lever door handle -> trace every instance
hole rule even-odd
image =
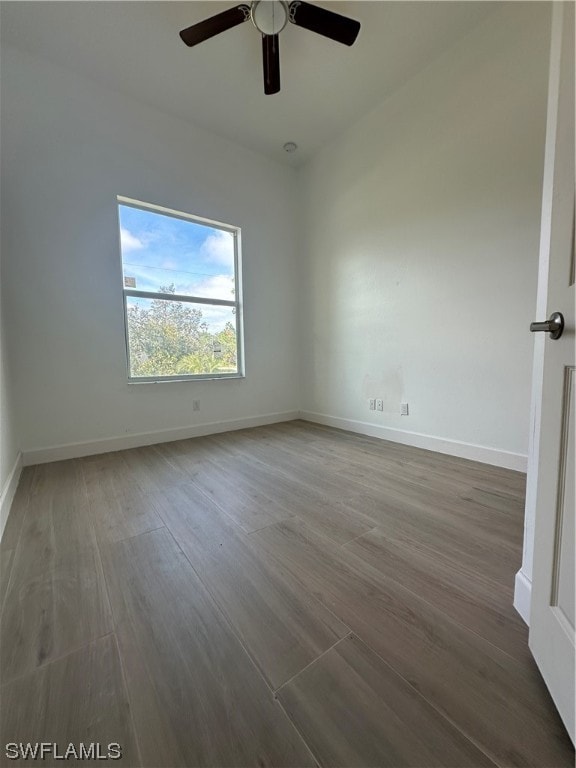
[[[550,338],[556,340],[560,338],[564,329],[564,316],[559,312],[555,312],[550,315],[549,320],[542,322],[534,322],[530,324],[530,332],[549,332]]]

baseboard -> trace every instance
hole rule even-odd
[[[302,411],[300,417],[305,420],[386,440],[429,450],[517,471],[526,472],[527,468],[527,456],[483,446],[382,426],[354,420],[306,411]]]
[[[98,440],[73,443],[23,450],[21,464],[25,466],[75,458],[160,443],[288,421],[298,418],[370,436],[514,470],[526,472],[527,456],[476,445],[372,424],[308,411],[286,411],[217,422],[213,422],[174,429],[137,433]]]
[[[528,626],[530,626],[531,592],[532,581],[520,570],[516,573],[515,580],[515,584],[513,606]]]
[[[267,425],[296,419],[300,417],[299,411],[287,411],[224,421],[207,423],[169,430],[161,430],[143,433],[137,433],[100,440],[72,443],[55,446],[23,450],[23,465],[27,466],[127,449],[159,443],[168,442],[236,430]]]
[[[2,537],[11,507],[17,488],[23,464],[22,459],[22,454],[18,453],[12,469],[2,489],[0,496],[0,539]]]

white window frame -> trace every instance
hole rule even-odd
[[[184,381],[235,379],[244,378],[243,329],[241,263],[241,228],[210,219],[122,196],[117,196],[119,248],[123,293],[125,344],[128,383],[154,383]],[[120,239],[120,222],[119,209],[121,205],[155,213],[225,231],[233,235],[234,251],[234,300],[225,300],[166,293],[143,291],[125,287],[123,278],[124,269]],[[129,297],[163,300],[217,306],[227,306],[235,309],[236,329],[237,373],[181,374],[170,376],[158,376],[144,377],[131,375],[130,352],[128,326],[127,301]]]

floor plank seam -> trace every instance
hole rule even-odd
[[[62,661],[72,655],[105,638],[109,637],[115,633],[111,630],[100,635],[95,636],[80,645],[74,647],[64,653],[49,660],[40,665],[34,667],[6,681],[2,681],[0,685],[0,690],[31,675],[47,668],[54,664]]]
[[[139,764],[139,766],[143,766],[142,752],[139,735],[135,725],[134,716],[134,711],[130,694],[125,668],[124,658],[120,648],[116,631],[112,632],[115,644],[118,656],[121,678],[128,707],[130,727],[131,726]]]
[[[515,665],[522,666],[522,663],[509,652],[475,630],[459,621],[455,618],[449,615],[444,609],[430,601],[400,581],[397,581],[391,577],[382,573],[376,568],[361,558],[355,552],[348,552],[352,557],[360,562],[363,566],[372,570],[374,574],[378,574],[379,579],[385,584],[389,581],[398,585],[422,602],[433,609],[439,611],[447,622],[458,626],[465,631],[480,638],[483,641],[489,644],[500,652],[505,654]],[[513,610],[511,607],[511,616]]]
[[[135,727],[132,703],[126,677],[124,660],[118,641],[116,629],[117,622],[112,605],[108,580],[104,566],[99,539],[95,531],[96,546],[97,554],[102,572],[112,624],[112,632],[114,643],[117,651],[123,688],[128,706],[130,722],[135,746],[140,766],[143,766],[139,735]],[[87,494],[88,496],[88,488],[84,469],[84,465],[81,461],[80,466],[80,471],[82,479]],[[88,502],[90,518],[92,515],[92,507],[89,500]]]
[[[133,709],[129,690],[125,673],[125,665],[123,656],[118,642],[116,628],[117,622],[111,602],[108,581],[105,570],[103,567],[101,554],[99,544],[97,544],[98,550],[98,556],[100,559],[104,578],[106,593],[110,609],[113,631],[109,634],[113,635],[115,645],[117,650],[124,694],[128,703],[130,722],[132,729],[134,741],[141,767],[143,765],[141,751],[139,735],[135,727],[133,715]]]
[[[249,531],[244,530],[246,529],[241,529],[243,534],[247,536],[251,536],[252,534],[260,532],[272,526],[277,524],[283,521],[275,521],[256,529]],[[299,515],[292,513],[285,518],[286,521],[293,519]]]
[[[190,481],[189,484],[193,486],[200,494],[219,509],[232,523],[235,528],[244,535],[248,535],[252,532],[247,532],[227,511],[217,500],[210,496],[210,494],[205,491],[190,477]]]
[[[437,610],[440,610],[445,621],[455,624],[464,630],[478,637],[506,655],[515,666],[522,669],[522,663],[506,652],[482,636],[448,616],[446,613],[408,588],[401,584],[401,586],[429,606]],[[371,646],[359,633],[351,631],[351,633],[356,635],[375,653],[398,675],[404,679],[406,683],[438,711],[442,715],[451,722],[450,718],[430,701],[408,680],[395,669],[378,653]],[[388,578],[383,575],[373,566],[363,560],[353,552],[350,552],[354,559],[358,561],[374,575],[380,581],[384,581]],[[476,743],[460,728],[457,729],[471,742]],[[326,601],[317,597],[325,608],[331,610]],[[315,532],[318,537],[324,539],[333,545],[331,541],[320,533]],[[333,612],[337,619],[346,625],[344,618]],[[494,762],[494,758],[483,749],[482,750],[487,757]],[[306,585],[300,580],[301,587],[306,590]],[[282,565],[281,559],[275,557],[277,562]],[[509,768],[503,765],[499,768]]]
[[[350,630],[345,636],[340,638],[328,648],[316,657],[288,679],[282,683],[279,687],[273,690],[275,700],[279,691],[293,681],[300,675],[313,665],[315,664],[342,642],[355,634]]]
[[[367,477],[355,475],[347,478],[352,486],[356,486],[360,493],[364,489],[375,491],[382,490],[379,484]],[[423,478],[404,479],[406,487],[426,490],[430,482]],[[489,508],[471,499],[467,500],[462,498],[456,490],[450,490],[449,497],[452,501],[456,502],[460,501],[480,507],[480,509],[487,509]],[[396,473],[389,470],[384,470],[380,469],[379,480],[397,480]],[[321,461],[320,466],[326,471],[330,471],[329,467]],[[464,488],[468,488],[468,484],[463,482],[459,484]],[[338,476],[338,472],[333,472],[334,476]]]
[[[295,576],[293,577],[306,595],[322,605],[322,607],[326,610],[336,619],[348,629],[351,634],[352,630],[344,620],[339,616],[335,612],[328,604],[323,601],[312,591],[308,587],[302,580]],[[271,553],[266,553],[266,557],[270,558],[280,568],[285,570],[284,564],[280,558]],[[338,545],[327,537],[320,533],[314,532],[319,536],[326,539],[329,543],[337,547]],[[275,523],[265,527],[268,528],[277,527],[281,523]],[[303,520],[297,515],[293,515],[298,519]],[[305,521],[303,521],[305,526]]]
[[[422,601],[445,613],[445,611],[437,605],[431,602],[409,587],[403,582],[395,579],[391,576],[381,573],[381,578],[392,581],[418,597]],[[509,615],[501,614],[503,618],[512,620],[517,618],[513,606],[512,601],[514,593],[510,589],[510,596]],[[387,532],[382,528],[373,528],[373,529],[351,541],[342,544],[342,548],[346,549],[349,544],[362,538],[373,531],[378,530],[385,536]],[[491,605],[479,602],[476,598],[466,595],[466,597],[475,607],[493,609]],[[355,552],[350,550],[349,554],[354,556],[366,565],[374,569],[379,573],[378,569]],[[459,621],[448,614],[446,614],[447,618],[470,632],[476,632],[474,630]],[[474,579],[479,576],[471,571],[464,571],[464,576]],[[504,653],[509,653],[502,648],[478,633],[477,634],[485,640],[495,646]],[[494,580],[491,586],[495,589],[503,589],[505,586]],[[454,561],[452,559],[449,564],[454,565]],[[435,552],[436,555],[441,555],[441,552]],[[500,613],[499,608],[494,610]]]
[[[262,465],[263,467],[280,475],[285,480],[291,481],[298,480],[293,473],[277,464],[272,463],[252,454],[251,459]],[[229,454],[232,459],[242,455],[243,452],[237,449],[223,448]],[[252,442],[260,445],[261,441],[257,439],[251,438]],[[210,441],[217,445],[214,441]]]
[[[449,561],[450,567],[460,570],[462,574],[472,579],[476,579],[481,578],[486,581],[490,582],[491,587],[501,590],[503,589],[508,591],[510,595],[510,605],[512,605],[514,591],[513,586],[513,576],[510,576],[510,584],[500,581],[461,564],[455,556],[450,556],[442,552],[432,544],[419,542],[419,546],[432,556],[442,558]],[[388,536],[388,532],[383,524],[380,522],[374,528],[357,538],[361,538],[375,531],[381,533],[385,536]],[[345,548],[352,542],[345,542],[342,546]],[[396,537],[392,535],[390,540],[395,541]],[[401,545],[403,541],[400,539]],[[520,562],[517,566],[520,567]]]
[[[491,640],[447,613],[443,608],[427,599],[401,582],[394,579],[381,573],[382,578],[397,584],[424,603],[428,606],[440,612],[446,621],[450,624],[456,625],[465,631],[479,638],[507,656],[516,666],[523,666],[521,661],[516,658],[508,651],[501,647]],[[363,561],[359,556],[352,552],[351,554],[363,563],[379,573],[377,569]],[[512,610],[512,606],[510,614],[513,618]]]
[[[151,533],[155,532],[160,531],[166,528],[165,524],[154,528],[139,532],[134,534],[125,536],[117,539],[114,539],[112,543],[116,544],[123,542],[127,542],[145,535]]]
[[[252,665],[263,680],[273,698],[274,698],[274,690],[264,674],[262,669],[246,646],[239,634],[226,613],[215,598],[208,584],[202,574],[194,565],[184,550],[182,549],[170,527],[159,512],[160,517],[164,520],[165,527],[178,548],[204,587],[217,612],[218,612],[238,642],[250,661]]]
[[[470,742],[499,768],[511,768],[507,763],[502,763],[479,742],[478,742],[469,734],[455,721],[446,713],[423,693],[409,680],[396,669],[378,651],[374,649],[366,639],[362,637],[361,632],[352,633],[373,652],[393,673],[399,677],[420,697],[425,701],[441,716],[447,721]]]
[[[205,588],[216,609],[220,614],[233,635],[235,637],[247,656],[256,672],[260,676],[271,695],[272,700],[279,706],[290,724],[310,753],[318,766],[321,766],[321,762],[317,758],[312,749],[295,723],[276,695],[277,691],[273,689],[256,660],[247,648],[227,615],[215,599],[202,576],[194,566],[185,552],[183,552],[170,528],[164,519],[166,529],[170,534],[176,545],[183,553],[187,561],[198,577]],[[340,642],[341,638],[336,642]]]
[[[290,724],[310,753],[318,768],[323,768],[323,764],[319,758],[318,758],[310,744],[309,744],[301,730],[295,722],[281,701],[281,700],[274,696],[274,702],[282,711]],[[293,768],[299,768],[297,765]]]
[[[370,533],[377,529],[378,526],[375,525],[374,527],[355,537],[347,541],[341,543],[340,545],[343,549],[344,548],[350,544],[364,537]]]

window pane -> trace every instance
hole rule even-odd
[[[127,297],[128,334],[130,355],[130,377],[158,377],[201,374],[237,374],[236,323],[234,307],[205,305],[185,302]]]
[[[147,292],[169,292],[177,294],[235,301],[234,266],[234,237],[232,233],[191,221],[119,204],[121,246],[124,287]]]

